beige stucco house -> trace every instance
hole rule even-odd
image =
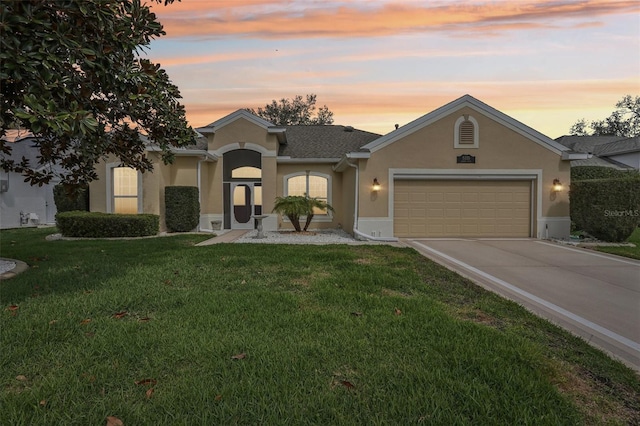
[[[115,161],[102,163],[98,169],[99,179],[91,184],[91,210],[107,212],[139,212],[159,214],[163,224],[164,208],[164,187],[171,185],[197,186],[200,193],[200,230],[210,230],[219,225],[222,229],[252,229],[256,225],[252,215],[266,214],[263,223],[265,230],[291,229],[287,219],[272,213],[275,196],[308,194],[328,201],[335,209],[333,213],[318,212],[312,224],[313,228],[340,228],[361,238],[390,239],[401,237],[567,237],[570,229],[568,188],[572,155],[568,148],[469,95],[465,95],[385,135],[379,135],[343,126],[276,126],[244,110],[239,110],[197,130],[206,137],[195,146],[175,150],[176,162],[163,166],[158,152],[150,145],[147,154],[157,162],[153,173],[142,173],[122,167]]]

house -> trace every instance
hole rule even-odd
[[[570,177],[570,161],[575,158],[568,148],[469,95],[465,95],[385,135],[379,135],[345,126],[276,126],[244,110],[239,110],[198,129],[205,139],[192,146],[174,150],[176,158],[172,165],[162,165],[158,149],[150,145],[147,153],[155,164],[154,172],[145,174],[121,166],[115,159],[98,165],[98,178],[90,187],[90,210],[105,212],[141,212],[158,214],[164,224],[164,187],[171,185],[198,186],[201,210],[199,229],[254,229],[253,215],[266,214],[263,224],[265,230],[292,229],[287,219],[272,212],[275,196],[307,194],[328,201],[336,212],[316,212],[312,228],[341,228],[357,237],[376,239],[392,239],[400,237],[568,237],[570,227],[568,188]]]
[[[569,148],[574,152],[586,154],[582,159],[575,160],[571,162],[572,167],[581,166],[598,166],[612,168],[622,170],[640,170],[640,137],[600,136],[580,136],[570,135],[561,137],[556,139],[559,143]]]
[[[53,187],[60,181],[53,179],[51,183],[40,186],[33,186],[26,182],[21,174],[12,172],[7,173],[0,168],[0,229],[15,228],[27,226],[36,226],[40,224],[55,224],[56,207],[53,196]],[[16,161],[21,161],[23,157],[27,158],[33,166],[37,165],[39,150],[34,144],[35,139],[32,134],[24,131],[11,129],[7,131],[4,139],[11,143],[12,150],[10,158]]]

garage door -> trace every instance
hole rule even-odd
[[[531,181],[518,181],[408,180],[396,180],[394,186],[394,236],[399,237],[529,237],[531,222]]]

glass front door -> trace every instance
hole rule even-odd
[[[262,193],[260,184],[250,183],[231,183],[231,229],[254,229],[254,220],[251,216],[261,214],[262,206]]]

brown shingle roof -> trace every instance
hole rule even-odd
[[[293,126],[285,126],[287,143],[280,146],[278,156],[297,158],[324,158],[339,159],[346,153],[358,151],[364,145],[380,137],[381,135],[356,129],[349,126],[333,125],[297,125]]]

